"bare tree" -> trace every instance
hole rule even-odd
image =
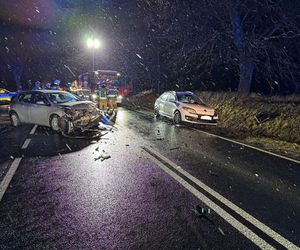
[[[164,45],[165,57],[167,55],[169,64],[178,69],[188,77],[186,73],[200,69],[210,72],[213,68],[222,67],[232,71],[232,76],[238,76],[239,80],[238,87],[238,92],[240,96],[246,95],[250,92],[252,80],[255,75],[257,81],[268,82],[271,87],[279,82],[294,81],[295,76],[299,70],[298,60],[294,54],[296,52],[295,45],[299,44],[300,31],[298,10],[300,6],[298,2],[292,0],[284,1],[262,0],[205,0],[165,1],[158,0],[154,1],[139,1],[144,3],[143,7],[147,20],[155,29],[157,36]]]

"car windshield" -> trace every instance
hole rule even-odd
[[[194,94],[178,93],[177,92],[177,97],[178,101],[183,103],[194,104],[205,105],[201,99],[195,95]]]
[[[80,101],[80,98],[77,97],[72,94],[65,92],[55,92],[51,93],[46,93],[46,94],[52,103],[57,104],[67,103],[69,102]]]

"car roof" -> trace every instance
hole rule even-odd
[[[20,93],[63,93],[67,91],[52,90],[29,90],[27,91],[23,91]]]
[[[176,94],[183,95],[193,95],[193,92],[189,91],[184,91],[182,92],[176,92]]]

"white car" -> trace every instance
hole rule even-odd
[[[183,122],[212,125],[216,125],[218,120],[218,116],[215,109],[208,106],[198,97],[191,92],[181,92],[169,91],[164,93],[156,100],[154,108],[154,112],[157,117],[162,116],[172,118],[175,124],[179,124]]]
[[[12,100],[9,113],[12,126],[16,127],[23,123],[36,124],[38,125],[51,127],[54,131],[58,131],[67,134],[80,130],[83,131],[98,125],[100,120],[100,112],[94,103],[90,101],[81,101],[80,98],[68,92],[51,90],[39,90],[35,91],[27,91],[19,93],[17,97]]]

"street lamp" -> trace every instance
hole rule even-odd
[[[87,41],[87,47],[90,49],[92,49],[92,69],[94,72],[95,58],[95,49],[97,49],[101,47],[101,43],[98,39],[94,38],[88,38]]]

